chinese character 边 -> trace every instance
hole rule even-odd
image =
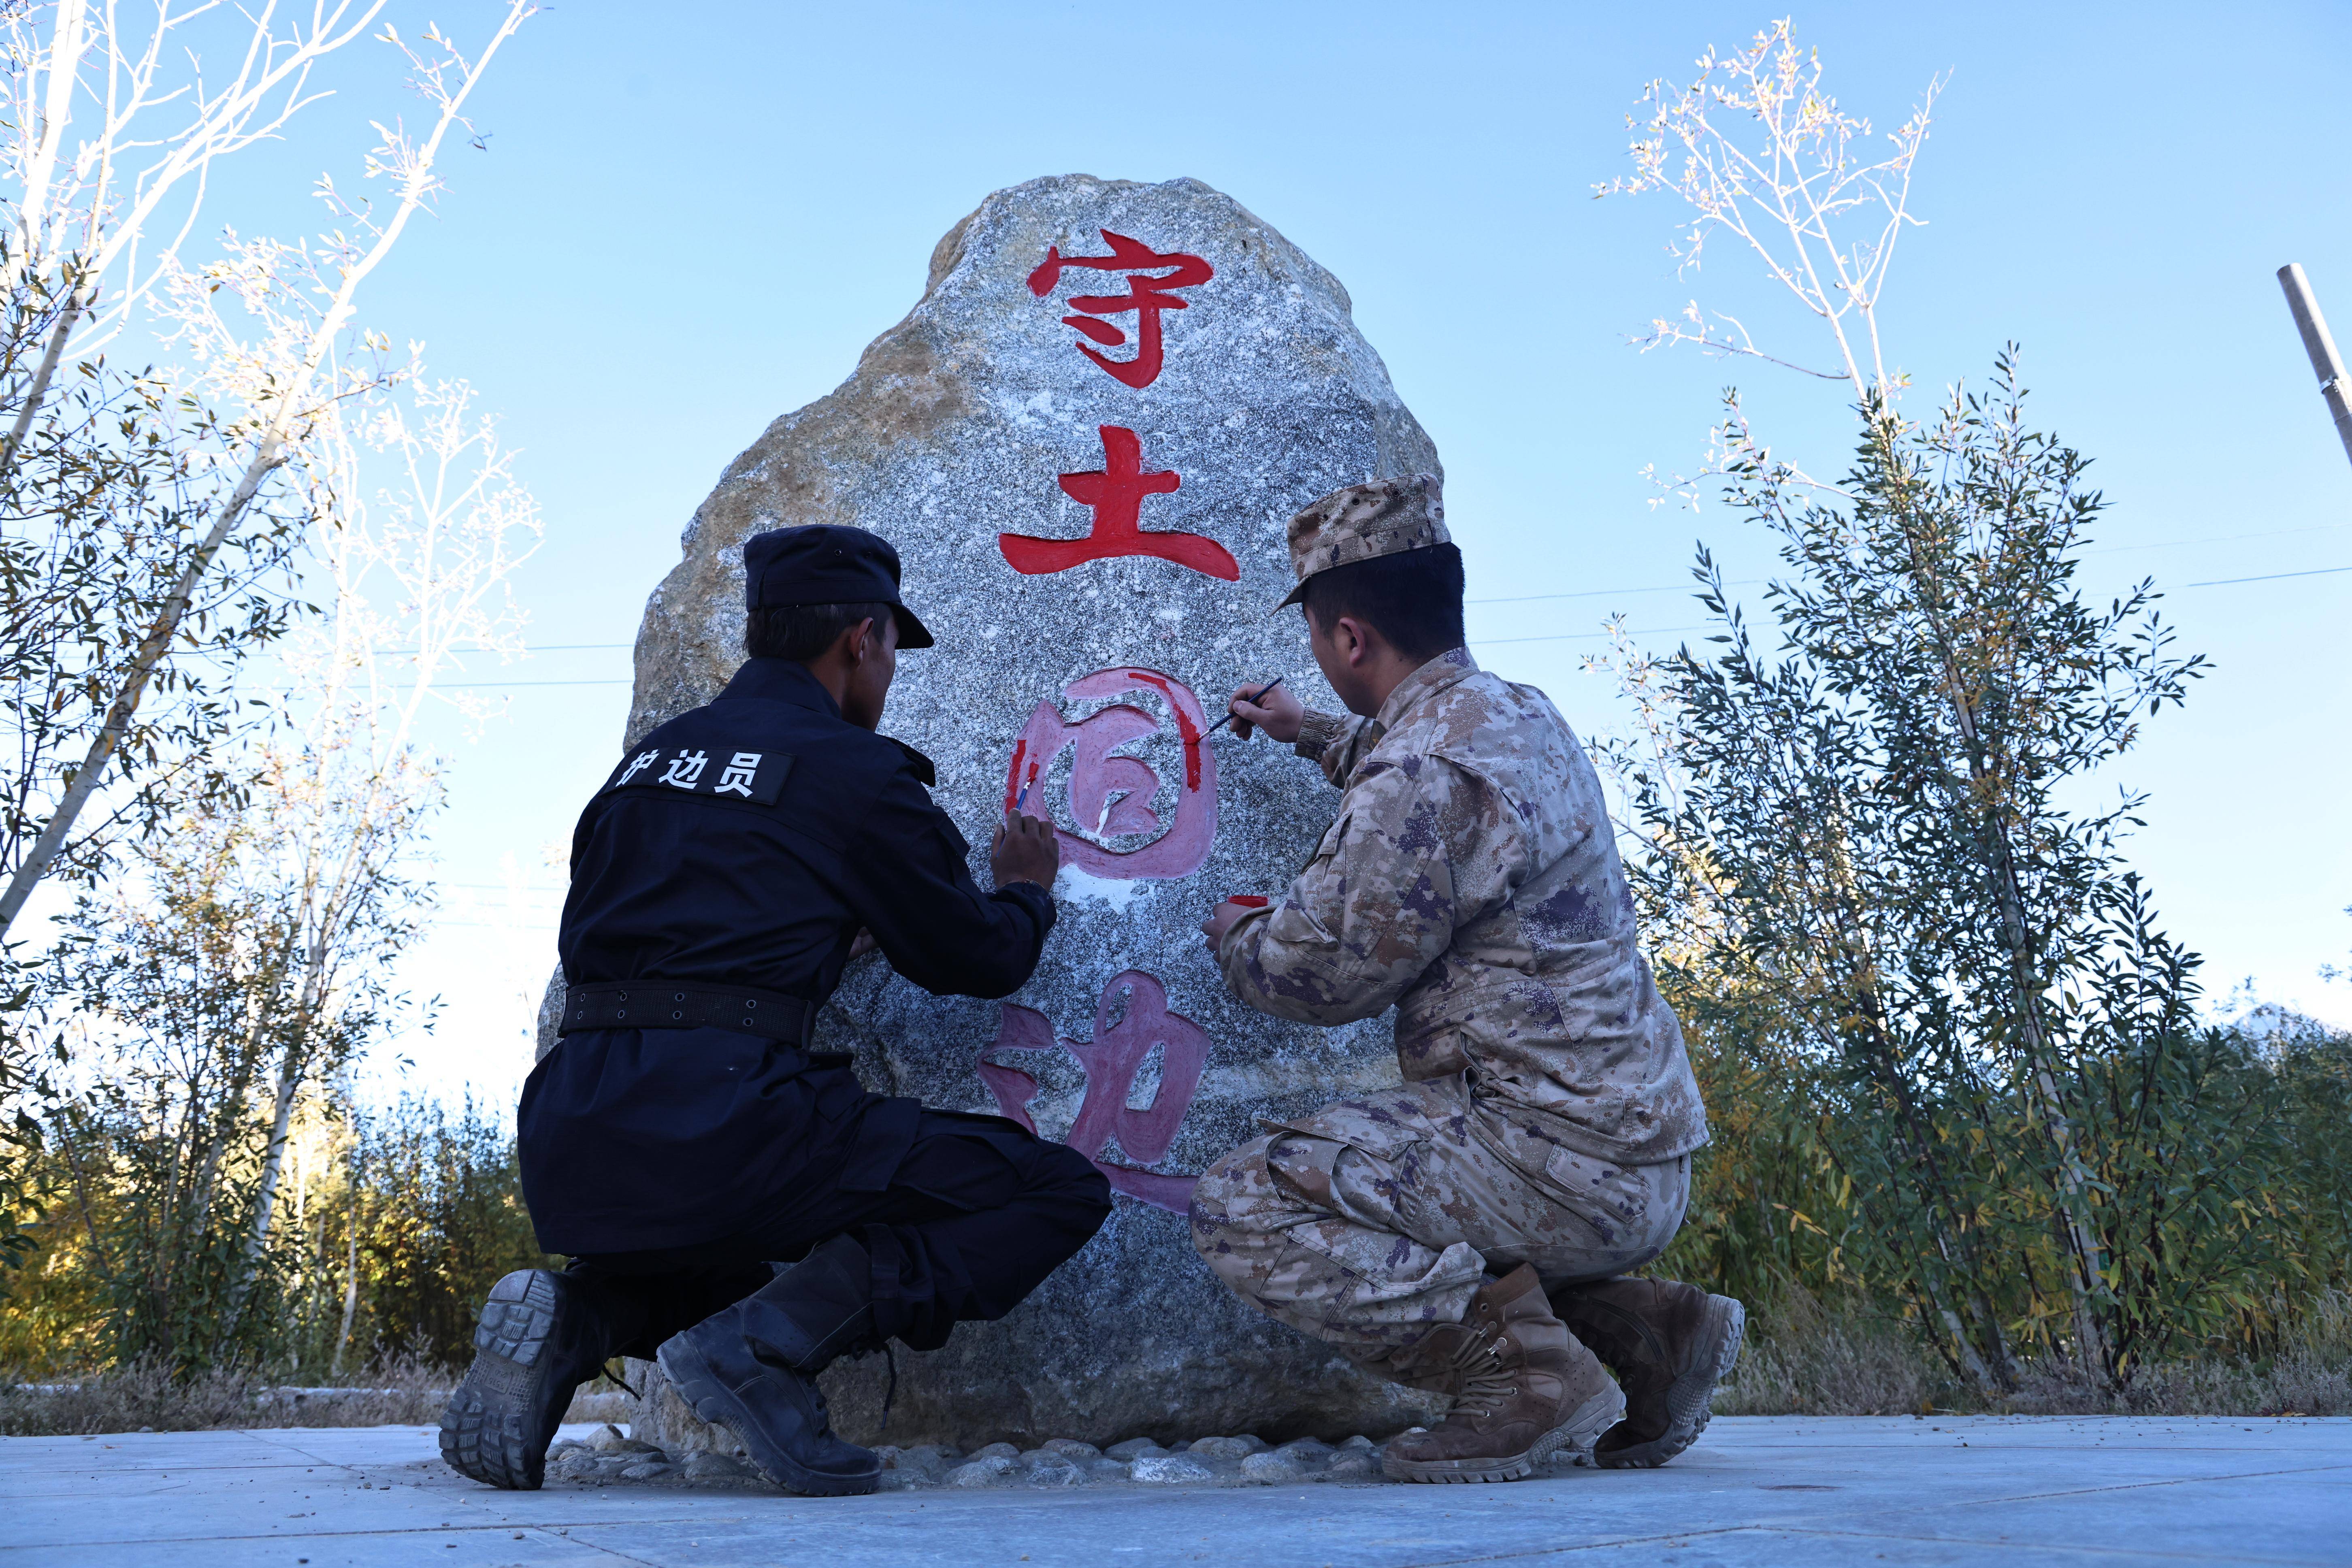
[[[1124,346],[1127,334],[1103,317],[1135,314],[1138,347],[1134,358],[1118,362],[1083,344],[1072,345],[1112,376],[1135,390],[1150,385],[1161,372],[1163,358],[1161,311],[1188,309],[1188,301],[1168,291],[1206,283],[1214,271],[1201,257],[1181,253],[1159,253],[1129,237],[1102,228],[1099,232],[1113,254],[1106,257],[1065,257],[1052,245],[1045,261],[1029,274],[1028,287],[1040,299],[1049,296],[1066,268],[1077,268],[1126,273],[1129,292],[1123,295],[1077,296],[1066,302],[1077,313],[1061,319],[1092,342],[1111,347]]]
[[[1130,692],[1155,691],[1165,703],[1173,724],[1174,757],[1164,755],[1159,770],[1143,757],[1114,753],[1130,742],[1164,734],[1161,721],[1130,702],[1113,703],[1073,723],[1055,702],[1041,700],[1014,744],[1005,785],[1004,808],[1012,811],[1027,793],[1030,814],[1052,818],[1059,815],[1045,786],[1062,751],[1074,750],[1066,784],[1068,827],[1055,826],[1064,859],[1092,876],[1122,880],[1181,878],[1197,870],[1206,860],[1216,830],[1217,788],[1214,750],[1204,742],[1205,716],[1198,697],[1180,680],[1154,669],[1121,667],[1092,673],[1062,688],[1064,701],[1109,698]],[[1171,819],[1164,824],[1155,804],[1165,770],[1172,790]]]
[[[724,770],[712,794],[736,794],[747,798],[751,797],[761,753],[752,752],[736,752]]]
[[[1143,472],[1139,438],[1131,429],[1115,426],[1097,426],[1106,454],[1104,469],[1060,474],[1059,486],[1070,498],[1093,510],[1090,532],[1075,540],[1000,532],[1000,550],[1013,569],[1024,574],[1055,574],[1087,562],[1126,556],[1144,556],[1165,560],[1226,582],[1239,581],[1238,563],[1225,548],[1203,535],[1182,531],[1145,531],[1139,527],[1141,502],[1146,496],[1176,492],[1181,480],[1174,471]]]
[[[1064,1141],[1095,1163],[1118,1193],[1176,1214],[1186,1214],[1196,1175],[1142,1170],[1167,1156],[1199,1086],[1208,1049],[1209,1038],[1192,1020],[1169,1011],[1164,985],[1147,972],[1129,969],[1110,978],[1100,995],[1091,1041],[1057,1041],[1045,1015],[1010,1003],[1003,1006],[998,1034],[982,1051],[978,1070],[1004,1116],[1036,1132],[1028,1106],[1039,1089],[1038,1079],[1016,1067],[988,1059],[992,1053],[1065,1051],[1077,1061],[1086,1079],[1083,1099]],[[1148,1105],[1139,1110],[1129,1103],[1133,1089],[1155,1047],[1160,1051],[1159,1078]],[[1123,1001],[1124,1013],[1114,1021],[1113,1011]]]
[[[615,787],[628,784],[637,773],[648,768],[657,759],[658,750],[649,750],[639,754],[632,761],[616,784]]]
[[[708,761],[708,754],[700,752],[689,752],[682,751],[672,758],[665,773],[658,782],[688,790],[694,788]]]

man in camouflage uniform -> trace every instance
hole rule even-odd
[[[1223,903],[1203,928],[1233,993],[1261,1012],[1333,1026],[1396,1007],[1402,1085],[1281,1124],[1213,1164],[1199,1183],[1192,1211],[1195,1244],[1211,1268],[1247,1301],[1395,1380],[1455,1394],[1444,1424],[1389,1445],[1388,1473],[1412,1480],[1517,1479],[1564,1447],[1591,1446],[1604,1467],[1656,1466],[1688,1447],[1706,1421],[1708,1395],[1736,1359],[1745,1316],[1738,1302],[1671,1281],[1623,1277],[1663,1253],[1684,1217],[1692,1152],[1706,1141],[1706,1119],[1678,1029],[1637,947],[1632,904],[1597,775],[1577,739],[1542,692],[1481,672],[1463,644],[1461,559],[1444,530],[1438,479],[1421,475],[1349,487],[1298,512],[1287,534],[1312,646],[1323,672],[1355,718],[1307,711],[1286,689],[1232,702],[1238,730],[1291,742],[1344,792],[1332,824],[1287,893],[1263,909]]]

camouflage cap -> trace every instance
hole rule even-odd
[[[1326,570],[1360,561],[1451,542],[1444,524],[1441,478],[1426,473],[1370,480],[1331,492],[1293,515],[1287,526],[1288,543],[1298,584],[1276,609],[1302,600],[1308,579]]]

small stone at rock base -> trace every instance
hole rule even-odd
[[[1021,1453],[1017,1447],[1008,1442],[1000,1442],[988,1445],[974,1452],[972,1458],[979,1459],[1000,1456],[1008,1458],[1018,1458]]]
[[[1267,1445],[1255,1436],[1219,1436],[1200,1437],[1190,1444],[1186,1451],[1211,1459],[1239,1460],[1266,1449]]]
[[[1306,1467],[1297,1458],[1286,1453],[1275,1451],[1249,1455],[1241,1461],[1241,1473],[1245,1479],[1261,1484],[1279,1484],[1304,1479],[1307,1474]]]
[[[588,1445],[579,1440],[567,1438],[559,1440],[551,1445],[547,1452],[550,1460],[570,1452],[585,1449]]]
[[[1068,1438],[1056,1438],[1046,1441],[1042,1447],[1044,1451],[1056,1454],[1081,1464],[1101,1457],[1102,1451],[1094,1445]]]
[[[694,1455],[684,1466],[684,1476],[690,1481],[712,1481],[748,1479],[753,1474],[750,1468],[728,1456],[707,1451]]]
[[[1162,1484],[1184,1484],[1213,1480],[1218,1473],[1207,1461],[1190,1453],[1139,1457],[1133,1461],[1129,1477],[1138,1483]]]
[[[944,1479],[947,1484],[961,1487],[985,1487],[998,1484],[1018,1468],[1016,1461],[1007,1455],[985,1452],[974,1459],[950,1471]],[[1011,1447],[1006,1444],[992,1447]]]
[[[1334,1458],[1325,1474],[1333,1479],[1368,1479],[1380,1474],[1380,1463],[1378,1458],[1367,1449],[1342,1451]]]
[[[1142,1457],[1160,1455],[1167,1451],[1150,1437],[1134,1437],[1114,1444],[1103,1450],[1105,1456],[1115,1460],[1130,1461]]]
[[[575,1447],[552,1461],[548,1468],[549,1471],[560,1479],[577,1479],[594,1475],[598,1468],[597,1457],[591,1451],[582,1447]]]
[[[965,1460],[961,1451],[950,1446],[922,1445],[901,1451],[898,1458],[898,1470],[924,1475],[936,1481],[948,1471]]]
[[[674,1467],[662,1460],[638,1460],[620,1472],[622,1479],[634,1481],[652,1480],[672,1473]]]
[[[1040,1487],[1064,1487],[1084,1485],[1087,1478],[1087,1473],[1075,1461],[1058,1455],[1042,1454],[1025,1468],[1028,1484]]]
[[[1357,1450],[1370,1449],[1376,1447],[1370,1438],[1361,1435],[1355,1435],[1345,1439],[1337,1447],[1342,1450]]]
[[[1091,1481],[1097,1482],[1127,1481],[1131,1479],[1129,1466],[1118,1460],[1103,1458],[1086,1462],[1083,1467]]]
[[[877,1479],[877,1490],[886,1491],[930,1489],[940,1484],[937,1479],[928,1472],[919,1468],[884,1469]]]
[[[1290,1456],[1303,1464],[1319,1464],[1326,1461],[1335,1451],[1331,1446],[1311,1437],[1303,1437],[1281,1446],[1276,1451]]]
[[[902,1450],[892,1445],[880,1445],[873,1447],[870,1451],[874,1454],[883,1469],[895,1468]]]
[[[615,1425],[606,1424],[590,1436],[586,1446],[601,1453],[617,1452],[630,1440]]]

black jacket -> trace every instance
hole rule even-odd
[[[934,993],[1001,997],[1030,977],[1055,918],[1050,894],[1028,882],[985,893],[970,877],[968,842],[928,795],[932,765],[911,748],[845,721],[830,695],[796,661],[750,659],[714,702],[674,718],[631,748],[581,816],[558,946],[568,983],[667,980],[745,984],[823,1002],[836,986],[856,931],[867,928],[898,973]],[[569,1254],[632,1251],[696,1244],[734,1231],[747,1215],[820,1170],[847,1183],[887,1183],[913,1130],[916,1103],[866,1095],[844,1066],[814,1063],[796,1047],[723,1029],[586,1030],[569,1034],[527,1080],[518,1121],[524,1191],[544,1249]]]

